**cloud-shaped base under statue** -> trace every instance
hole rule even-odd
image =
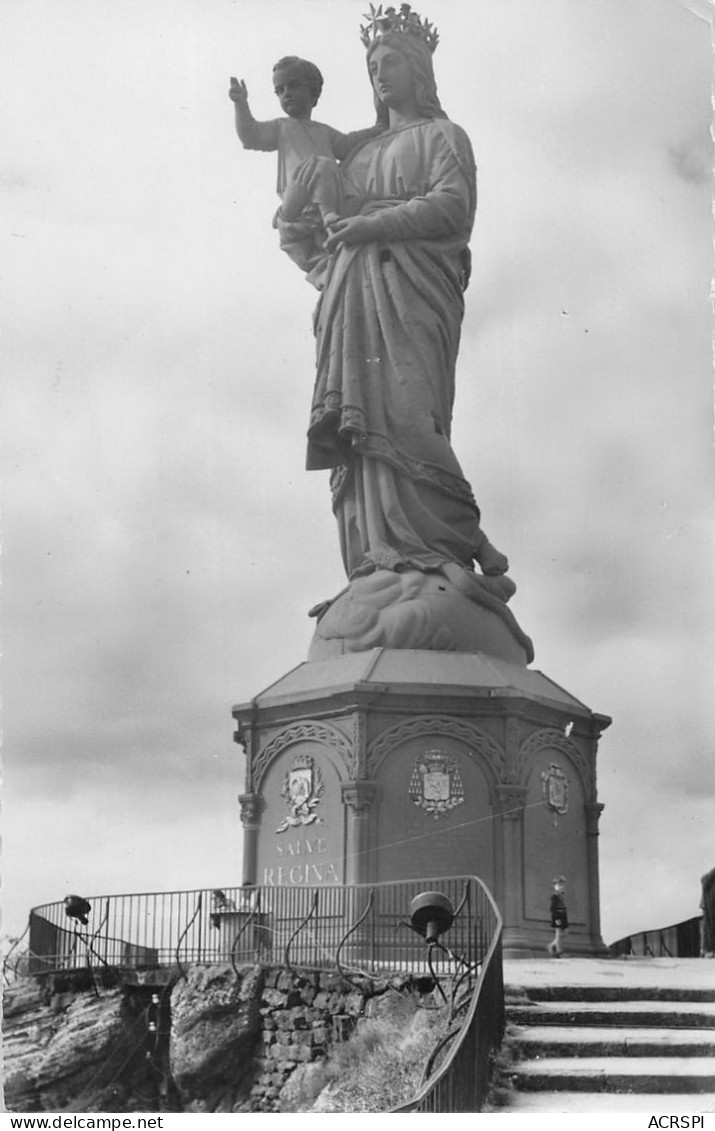
[[[310,611],[319,619],[308,656],[310,662],[375,648],[478,652],[523,665],[534,658],[533,645],[505,604],[516,588],[508,577],[486,577],[468,572],[456,564],[444,566],[444,573],[426,573],[413,569],[398,572],[382,569],[355,579],[335,598]]]

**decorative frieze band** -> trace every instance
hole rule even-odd
[[[507,768],[505,754],[499,745],[490,737],[469,724],[447,716],[422,716],[397,723],[378,736],[368,747],[367,763],[370,775],[375,778],[378,766],[389,753],[404,742],[417,738],[431,738],[450,737],[463,743],[473,752],[479,755],[485,760],[500,781],[505,777]]]
[[[279,733],[260,751],[251,769],[251,774],[254,790],[258,791],[263,777],[271,763],[287,748],[300,742],[310,741],[328,747],[337,753],[341,759],[348,774],[352,776],[354,762],[352,745],[342,732],[329,724],[313,720],[307,720],[288,727]]]
[[[567,757],[578,770],[583,784],[585,797],[589,800],[595,795],[595,783],[592,765],[575,743],[560,730],[553,728],[543,728],[532,733],[519,749],[517,763],[518,781],[524,781],[528,774],[530,764],[535,755],[544,751],[557,751]]]

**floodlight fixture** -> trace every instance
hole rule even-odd
[[[440,892],[430,891],[421,893],[414,898],[410,905],[410,925],[415,932],[425,938],[426,943],[431,944],[436,943],[440,935],[444,934],[451,926],[454,918],[454,908],[450,900]]]

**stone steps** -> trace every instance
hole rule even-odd
[[[652,1111],[703,1112],[715,1110],[715,971],[696,960],[648,960],[628,966],[611,960],[534,960],[505,963],[505,984],[508,1025],[501,1084],[508,1083],[506,1105],[497,1109],[507,1112],[555,1112]]]
[[[519,1061],[511,1079],[517,1088],[524,1091],[558,1090],[621,1093],[647,1092],[655,1094],[677,1094],[710,1093],[715,1091],[715,1061],[712,1056],[700,1057],[649,1056],[641,1057],[621,1057],[606,1055],[594,1057],[545,1057]]]
[[[541,1002],[556,1001],[563,1003],[568,1001],[605,1003],[610,1002],[622,1003],[629,1000],[644,1002],[669,1000],[681,1003],[715,1003],[715,967],[710,978],[712,986],[641,986],[597,984],[591,985],[576,984],[572,985],[547,984],[539,986],[528,985],[528,1000]]]
[[[555,1001],[540,1002],[527,1005],[512,1005],[507,1007],[507,1019],[521,1025],[596,1026],[683,1028],[697,1028],[710,1029],[715,1027],[715,1003],[701,1003],[655,1000],[643,1001],[631,1000],[607,1002],[589,1001],[560,1003]]]
[[[715,1113],[715,1092],[682,1094],[652,1093],[615,1093],[579,1091],[571,1092],[564,1091],[554,1092],[543,1091],[539,1092],[515,1092],[508,1108],[500,1109],[510,1113],[548,1114],[563,1113],[642,1113],[655,1114],[676,1113],[680,1116],[687,1113]]]
[[[571,1028],[564,1029],[554,1026],[525,1025],[513,1027],[510,1034],[520,1057],[524,1059],[539,1057],[593,1057],[597,1056],[636,1057],[656,1056],[661,1057],[715,1057],[715,1029],[685,1028],[666,1030],[654,1027],[632,1027],[582,1026],[576,1034]]]

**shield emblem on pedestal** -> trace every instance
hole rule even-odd
[[[309,799],[312,793],[313,785],[313,776],[311,768],[306,767],[302,768],[294,768],[289,771],[288,787],[292,805],[295,807],[306,803]]]
[[[281,795],[287,804],[289,811],[275,832],[283,832],[290,828],[322,822],[315,809],[320,802],[323,791],[323,784],[321,772],[311,755],[301,754],[296,757],[285,775]]]
[[[441,770],[427,770],[423,775],[423,795],[426,801],[445,802],[449,801],[450,795],[450,781],[448,772]]]
[[[431,750],[415,760],[410,781],[409,794],[414,804],[436,818],[463,803],[464,795],[457,759],[446,753],[438,750]]]
[[[564,771],[555,763],[551,763],[548,769],[541,774],[542,782],[542,794],[545,805],[557,814],[564,815],[568,810],[568,778]]]

